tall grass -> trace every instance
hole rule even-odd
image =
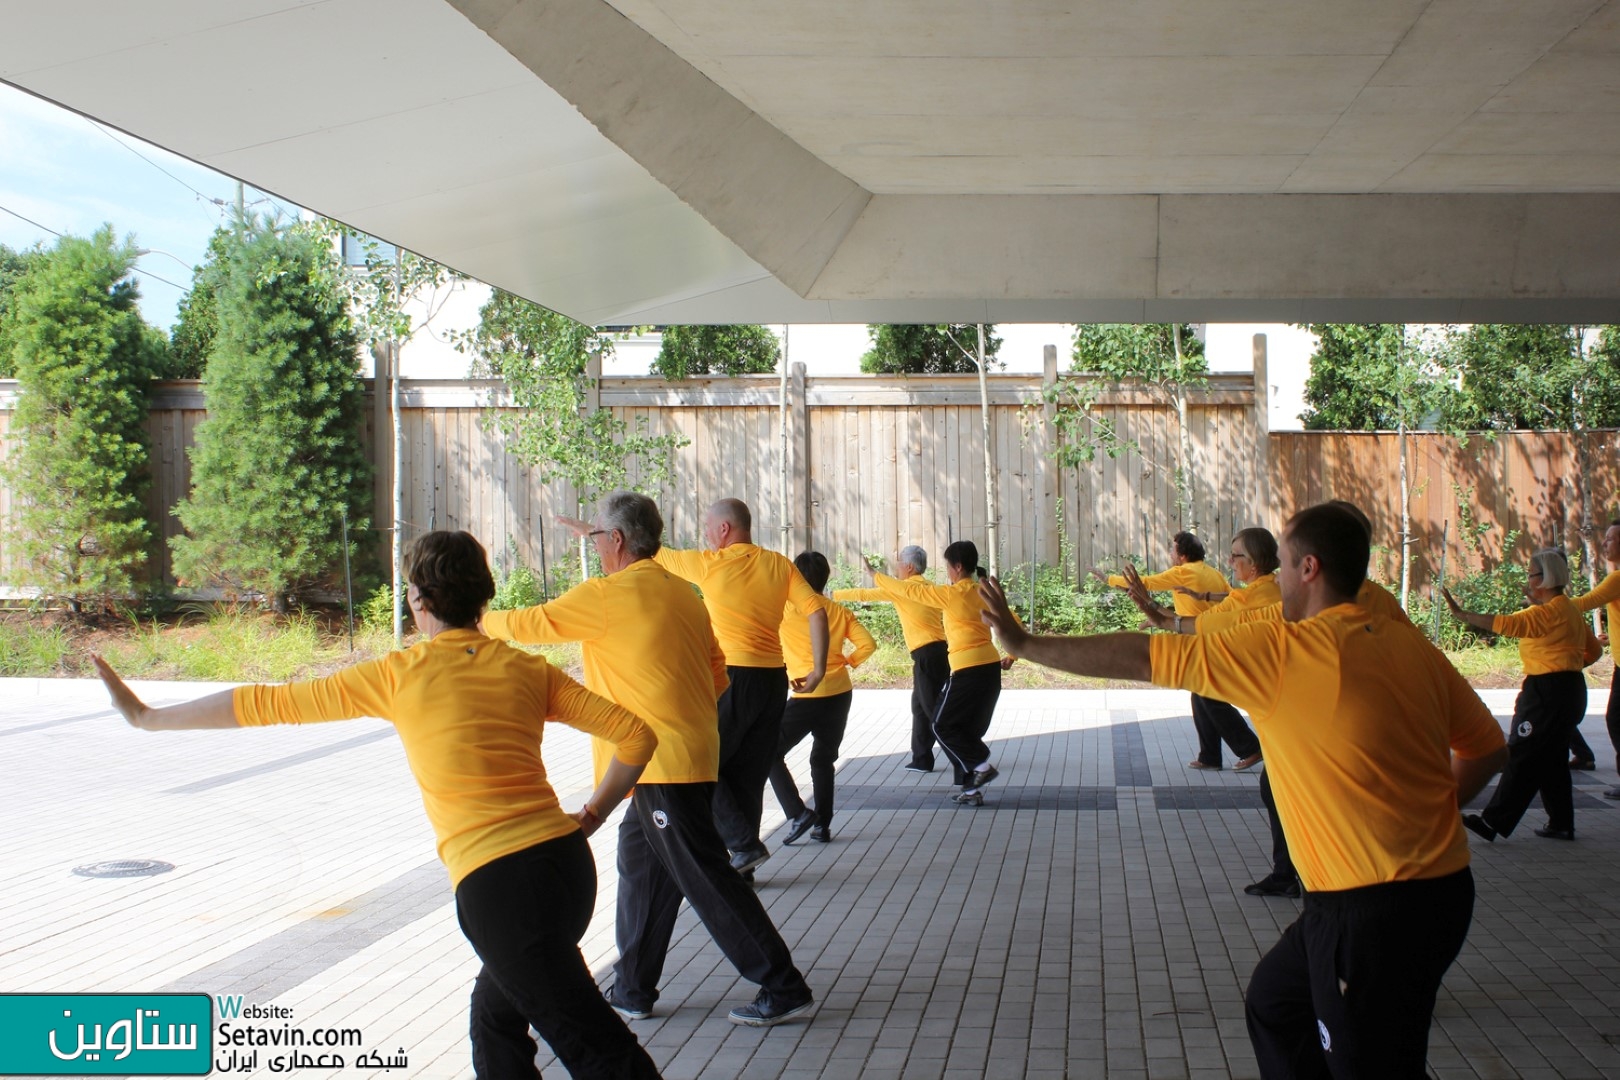
[[[169,628],[154,624],[135,624],[127,639],[106,645],[105,656],[126,677],[165,678],[193,681],[281,681],[310,674],[319,667],[338,666],[350,658],[346,638],[324,635],[312,615],[297,615],[281,618],[228,606],[212,611],[202,624]]]
[[[59,626],[45,626],[30,621],[19,623],[0,623],[0,677],[46,677],[62,673],[64,661],[71,647],[69,635]]]

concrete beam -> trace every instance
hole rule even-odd
[[[450,0],[466,17],[569,102],[615,144],[764,268],[799,294],[805,292],[869,200],[871,194],[797,144],[603,0]]]

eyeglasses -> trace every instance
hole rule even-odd
[[[609,535],[614,530],[608,529],[594,529],[585,534],[588,537],[595,537],[601,535]]]

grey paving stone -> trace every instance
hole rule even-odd
[[[1257,1075],[1243,1020],[1242,991],[1255,962],[1299,911],[1298,902],[1243,897],[1241,887],[1266,872],[1269,842],[1253,776],[1185,770],[1193,739],[1183,694],[1008,691],[990,735],[1002,774],[984,808],[960,811],[945,802],[949,776],[900,773],[905,693],[858,692],[839,772],[841,806],[833,844],[785,848],[773,830],[758,891],[820,999],[811,1018],[762,1032],[730,1026],[724,1012],[753,995],[688,911],[678,918],[656,1018],[632,1026],[670,1078],[1035,1076],[1246,1077]],[[448,888],[392,731],[375,721],[247,733],[136,734],[110,718],[98,684],[0,682],[0,766],[11,766],[2,800],[11,829],[0,840],[7,931],[0,992],[64,988],[138,992],[180,985],[288,1006],[309,1023],[355,1024],[410,1050],[414,1076],[469,1078],[464,1012],[475,960],[457,931]],[[1474,929],[1438,1000],[1429,1061],[1437,1077],[1620,1076],[1620,859],[1620,807],[1583,794],[1577,804],[1581,842],[1555,847],[1522,832],[1473,851],[1478,897]],[[613,958],[614,829],[593,838],[600,880],[596,914],[581,950],[602,978]],[[571,731],[547,729],[547,770],[569,806],[589,789],[589,746]],[[89,884],[64,872],[74,864],[135,853],[176,862],[175,873],[141,883]],[[1617,782],[1607,760],[1583,787]],[[209,689],[165,684],[173,700]],[[561,1075],[545,1052],[544,1075]]]

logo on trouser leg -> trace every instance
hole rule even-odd
[[[1527,738],[1533,733],[1533,725],[1531,721],[1525,720],[1520,723],[1517,728],[1517,734],[1522,738]]]
[[[662,809],[653,811],[652,815],[652,820],[655,826],[661,830],[666,829],[669,821],[667,814]]]
[[[1331,1042],[1331,1036],[1328,1028],[1324,1022],[1318,1020],[1319,1035],[1322,1047],[1325,1052],[1331,1052],[1332,1047]]]

